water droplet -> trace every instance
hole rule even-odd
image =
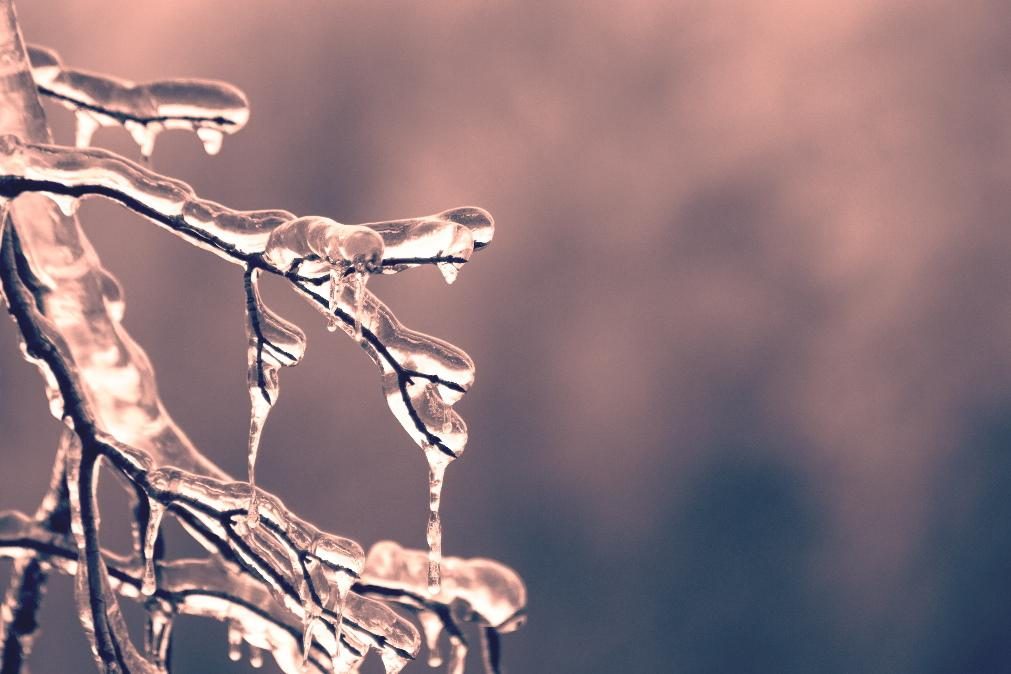
[[[154,500],[149,500],[149,516],[144,541],[142,556],[144,564],[144,573],[140,592],[146,596],[150,596],[155,593],[157,584],[154,556],[154,550],[165,508],[163,504]]]
[[[438,667],[443,663],[443,658],[439,648],[438,641],[444,627],[442,620],[435,612],[426,610],[421,610],[418,615],[420,623],[422,627],[428,651],[428,658],[427,662],[428,666],[433,668]]]
[[[227,627],[228,651],[228,656],[229,660],[236,662],[241,659],[241,647],[243,639],[241,630],[237,624],[233,621],[229,621]]]
[[[264,662],[262,649],[256,646],[250,645],[249,648],[249,663],[252,668],[257,669],[262,668]]]
[[[198,126],[196,131],[198,138],[202,141],[205,152],[209,155],[214,155],[218,154],[222,146],[223,140],[223,133],[217,129],[205,126]]]

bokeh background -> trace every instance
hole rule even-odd
[[[478,363],[477,385],[457,407],[471,426],[469,451],[449,471],[443,506],[447,554],[495,557],[522,572],[529,591],[529,624],[503,641],[510,672],[1008,672],[1011,666],[1011,240],[1005,223],[1011,202],[1011,13],[1001,1],[853,0],[849,2],[588,0],[391,2],[230,0],[117,3],[93,0],[18,2],[25,37],[57,49],[68,64],[141,81],[179,75],[224,79],[248,92],[252,121],[214,157],[205,157],[195,136],[164,133],[154,154],[155,169],[190,182],[201,195],[241,209],[276,208],[358,222],[426,214],[463,204],[481,204],[498,220],[496,239],[449,288],[432,268],[372,281],[373,287],[406,324],[461,345]],[[373,366],[351,341],[327,333],[316,313],[278,283],[265,291],[273,307],[308,329],[306,362],[282,376],[282,395],[266,429],[258,474],[263,484],[311,522],[369,544],[384,537],[423,546],[426,494],[424,458],[388,412]],[[127,292],[126,326],[151,354],[168,408],[205,453],[236,476],[243,475],[247,426],[241,272],[108,203],[86,202],[80,211],[90,237]],[[44,488],[57,434],[37,374],[20,360],[11,323],[0,320],[0,506],[33,509]],[[65,581],[53,581],[34,672],[86,671],[90,666]],[[227,660],[223,626],[192,619],[180,625],[174,658],[179,672],[247,671]],[[126,545],[125,495],[111,480],[103,488],[107,536]],[[95,142],[136,158],[125,131],[105,129]],[[69,112],[48,108],[61,143],[73,139]],[[169,549],[190,550],[179,535]]]

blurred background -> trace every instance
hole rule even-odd
[[[95,0],[18,2],[25,39],[57,49],[69,65],[141,81],[179,75],[227,80],[249,94],[252,120],[210,158],[193,135],[171,131],[159,137],[153,167],[192,184],[199,195],[241,209],[281,208],[353,223],[428,214],[467,203],[486,207],[497,220],[496,239],[447,287],[433,268],[374,280],[370,285],[407,325],[464,347],[478,364],[477,384],[457,407],[471,428],[469,450],[448,472],[443,508],[447,555],[493,557],[519,570],[528,585],[530,622],[503,642],[509,672],[1011,672],[1011,239],[1004,222],[1011,203],[1011,13],[1004,2],[590,1],[292,2],[237,0],[112,3]],[[427,491],[424,458],[389,413],[374,366],[349,339],[327,333],[318,315],[281,284],[266,284],[271,307],[306,328],[310,345],[303,365],[283,373],[281,397],[264,433],[259,482],[310,522],[368,545],[385,537],[423,547]],[[149,352],[170,412],[208,456],[235,476],[244,476],[247,417],[241,271],[109,203],[89,201],[80,208],[85,230],[127,291],[126,327]],[[33,510],[45,488],[59,428],[48,416],[39,376],[21,360],[11,322],[0,322],[0,506]],[[33,672],[87,671],[90,665],[65,578],[52,582]],[[224,626],[193,619],[179,625],[174,656],[178,672],[247,671],[227,660]],[[126,546],[126,497],[111,479],[103,484],[104,537]],[[94,142],[136,158],[137,150],[121,129],[102,129]],[[72,119],[67,111],[48,106],[58,142],[72,143]],[[181,535],[170,539],[170,552],[191,550]]]

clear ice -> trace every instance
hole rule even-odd
[[[462,207],[419,218],[349,226],[318,216],[300,217],[283,210],[237,211],[196,196],[190,187],[105,151],[23,143],[11,135],[0,138],[0,184],[9,198],[26,181],[35,181],[62,212],[73,213],[81,197],[95,193],[145,208],[142,214],[198,246],[246,268],[248,382],[251,402],[247,482],[233,482],[180,439],[133,450],[107,437],[105,441],[136,470],[145,472],[158,495],[144,539],[138,585],[118,584],[118,591],[130,596],[186,590],[186,598],[175,611],[229,620],[229,653],[240,658],[243,641],[254,661],[260,649],[269,650],[285,672],[299,672],[305,659],[312,668],[324,662],[335,671],[356,671],[369,650],[379,651],[388,672],[397,672],[421,647],[417,630],[385,606],[352,592],[351,585],[365,569],[363,582],[403,590],[444,606],[463,603],[481,623],[505,632],[514,626],[525,602],[525,590],[514,572],[489,560],[442,558],[440,504],[446,466],[465,450],[467,426],[452,407],[474,383],[474,364],[463,351],[443,341],[406,328],[365,286],[370,275],[394,273],[433,264],[450,284],[474,251],[490,243],[494,232],[492,217],[480,208]],[[278,369],[298,363],[305,351],[304,333],[265,307],[256,284],[262,271],[286,276],[328,319],[359,341],[380,368],[384,393],[393,414],[424,453],[429,465],[428,553],[376,544],[368,560],[355,542],[323,533],[291,514],[277,498],[255,489],[255,464],[264,423],[278,395]],[[72,100],[75,113],[86,116],[77,129],[81,137],[108,123],[122,123],[148,153],[158,129],[174,128],[172,118],[216,114],[239,125],[245,122],[244,100],[201,82],[141,85],[62,68],[53,51],[33,50],[33,73],[39,86]],[[182,560],[154,565],[154,546],[161,514],[169,503],[201,526],[184,525],[200,540],[218,538],[261,579],[255,582],[212,560]],[[234,587],[253,606],[280,606],[302,624],[295,632],[214,593],[215,588]],[[123,318],[122,288],[102,269],[97,276],[104,306],[115,322]],[[83,374],[111,381],[118,376],[108,363],[84,360]],[[217,149],[223,129],[191,122],[210,152]],[[450,671],[462,666],[466,645],[451,634]],[[47,388],[54,414],[63,415],[62,399],[51,371]],[[224,524],[193,504],[246,514]],[[128,432],[136,418],[110,424],[118,437],[141,441]],[[120,418],[115,403],[100,408],[104,424]],[[47,266],[28,252],[29,261],[45,284]],[[133,119],[153,101],[158,121]],[[122,398],[143,398],[123,375]],[[152,467],[147,451],[160,458],[160,468]],[[163,413],[153,404],[153,419]],[[178,432],[168,424],[166,437]]]
[[[232,134],[243,128],[249,117],[248,101],[237,88],[222,82],[192,79],[177,79],[138,84],[120,78],[65,67],[56,51],[31,44],[28,49],[34,79],[41,92],[75,113],[77,125],[76,145],[87,148],[97,128],[121,125],[129,132],[139,147],[143,157],[149,158],[153,151],[156,137],[163,129],[185,129],[195,132],[208,155],[218,154],[224,134]]]
[[[246,523],[249,528],[258,525],[257,491],[255,485],[255,468],[263,427],[279,393],[279,368],[297,365],[305,355],[306,339],[301,329],[277,315],[264,304],[259,292],[258,283],[260,269],[249,269],[245,277],[247,354],[247,382],[251,406],[247,464],[250,493]]]
[[[441,653],[438,643],[444,627],[442,620],[437,614],[431,611],[422,609],[418,613],[418,618],[421,625],[428,653],[427,665],[432,668],[438,667],[444,662]]]
[[[448,607],[454,604],[464,605],[479,623],[507,632],[516,629],[526,604],[526,588],[517,573],[506,566],[491,559],[444,557],[442,567],[442,580],[439,593],[431,599]],[[413,596],[428,596],[428,553],[404,548],[392,541],[380,541],[372,546],[366,559],[362,579],[364,583],[402,591]]]
[[[142,560],[144,564],[144,574],[141,589],[141,593],[147,596],[153,595],[156,589],[156,573],[154,555],[155,546],[165,508],[162,504],[153,499],[148,499],[148,507],[149,513],[147,526],[143,541],[143,547]]]

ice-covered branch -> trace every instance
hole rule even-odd
[[[238,658],[244,640],[255,663],[268,648],[284,671],[355,672],[370,649],[380,652],[387,672],[398,672],[420,649],[419,631],[384,604],[397,604],[417,614],[434,651],[440,624],[454,647],[448,671],[461,672],[467,644],[456,622],[469,620],[482,626],[488,670],[498,673],[498,634],[521,623],[526,590],[513,571],[489,561],[447,558],[445,580],[441,578],[440,494],[446,465],[465,449],[467,426],[452,408],[473,383],[474,363],[457,347],[408,329],[365,287],[369,277],[434,264],[450,284],[474,251],[490,243],[495,225],[486,211],[468,206],[417,219],[348,225],[320,216],[299,217],[282,210],[241,212],[197,197],[189,186],[104,151],[53,147],[37,91],[76,113],[78,146],[87,145],[98,126],[123,124],[149,157],[157,134],[168,127],[194,130],[212,155],[220,146],[222,135],[242,128],[249,114],[245,97],[231,85],[201,80],[170,80],[141,84],[64,67],[52,49],[24,47],[10,0],[0,0],[0,268],[0,288],[21,337],[24,356],[43,374],[51,413],[65,425],[49,492],[35,517],[0,513],[0,555],[16,559],[13,581],[0,607],[4,673],[17,671],[30,650],[46,572],[53,569],[74,575],[80,616],[100,668],[108,672],[166,673],[174,615],[205,615],[228,622],[230,656]],[[429,554],[379,543],[368,558],[356,542],[320,531],[290,512],[277,497],[256,490],[254,476],[261,429],[279,395],[279,369],[297,364],[305,351],[305,334],[264,305],[257,283],[264,272],[286,279],[325,316],[331,331],[341,326],[378,364],[388,405],[429,460]],[[120,285],[102,266],[74,217],[77,200],[91,194],[111,199],[244,269],[250,420],[248,482],[235,482],[198,451],[171,420],[159,399],[148,359],[120,325],[124,309]],[[112,556],[101,548],[97,485],[103,466],[123,476],[135,500],[134,558]],[[159,534],[165,514],[172,516],[210,552],[207,559],[164,562]],[[116,594],[144,601],[148,616],[143,653],[130,641]]]
[[[100,664],[107,668],[141,672],[152,671],[150,661],[137,654],[128,640],[117,605],[106,601],[110,581],[102,558],[97,526],[98,516],[95,496],[100,458],[130,479],[148,501],[149,516],[143,541],[141,593],[153,594],[160,584],[154,572],[151,554],[161,514],[170,506],[186,527],[224,562],[244,569],[254,579],[272,589],[279,601],[304,620],[306,653],[310,652],[313,638],[322,638],[318,618],[328,612],[339,616],[352,594],[347,590],[361,571],[365,554],[355,542],[326,534],[294,516],[274,497],[264,496],[261,508],[265,525],[250,533],[243,528],[249,494],[248,483],[232,483],[171,468],[155,468],[149,454],[126,446],[100,430],[78,383],[79,376],[67,349],[38,308],[21,275],[28,272],[26,260],[19,251],[16,233],[9,226],[4,233],[0,274],[4,295],[24,341],[26,353],[50,373],[55,405],[75,433],[67,451],[67,483],[73,515],[71,524],[79,558],[86,560],[76,568],[80,598],[92,608],[87,623]],[[347,640],[358,653],[365,653],[355,645],[373,645],[383,651],[384,660],[401,665],[416,653],[419,643],[416,631],[407,623],[398,623],[395,614],[380,603],[356,599],[346,611],[350,623],[376,626],[377,632],[354,636],[355,628],[349,629]],[[335,643],[334,657],[345,657]]]
[[[382,302],[364,288],[369,273],[393,273],[424,264],[438,265],[450,282],[475,248],[489,244],[494,233],[493,219],[483,210],[471,207],[457,208],[429,217],[359,225],[343,225],[324,217],[297,217],[282,210],[241,212],[198,198],[187,184],[164,177],[109,152],[23,143],[10,136],[0,139],[0,195],[11,199],[23,193],[42,192],[70,210],[76,199],[96,194],[117,201],[191,242],[249,270],[263,270],[286,278],[330,319],[343,323],[379,366],[388,406],[417,444],[424,449],[430,466],[430,501],[429,540],[433,551],[431,587],[437,590],[440,531],[438,508],[443,477],[448,462],[462,453],[467,439],[466,425],[452,407],[473,383],[474,364],[463,351],[435,338],[405,328]],[[255,456],[258,433],[270,405],[258,405],[255,394],[250,454]],[[277,396],[259,385],[265,401]],[[256,315],[259,303],[246,301]],[[249,353],[263,353],[263,346],[254,346]],[[350,274],[357,282],[344,284]],[[329,282],[329,293],[320,291]]]
[[[247,643],[254,659],[261,648],[273,652],[284,672],[299,672],[301,667],[304,629],[298,618],[262,586],[244,577],[229,573],[229,569],[214,558],[177,560],[158,564],[159,585],[151,594],[143,593],[143,564],[106,552],[103,556],[111,588],[122,596],[157,607],[167,622],[177,615],[194,615],[226,620],[230,631],[230,640]],[[342,667],[361,661],[369,648],[384,649],[384,658],[392,662],[418,647],[417,634],[411,625],[382,605],[350,594],[342,617],[328,609],[322,610],[315,625],[313,641],[307,661],[317,672],[334,672],[333,660],[337,651],[337,621],[343,625],[340,632]],[[41,556],[57,571],[73,576],[78,573],[78,550],[62,535],[56,534],[15,512],[0,513],[0,557],[19,559]],[[237,644],[233,643],[233,654],[237,660]]]
[[[429,665],[435,667],[443,662],[438,643],[441,633],[445,630],[451,647],[447,670],[452,674],[462,673],[468,644],[456,621],[474,622],[481,626],[483,653],[487,672],[496,674],[500,672],[499,634],[516,630],[525,623],[526,589],[520,577],[511,569],[500,563],[484,558],[468,559],[450,557],[443,559],[442,582],[438,592],[434,594],[428,591],[427,574],[427,556],[425,552],[405,549],[393,541],[380,541],[369,550],[361,582],[355,586],[356,591],[399,604],[416,614],[423,629],[429,654]]]
[[[87,148],[95,131],[102,126],[122,125],[133,137],[145,159],[152,154],[157,136],[163,129],[184,129],[194,131],[202,142],[208,154],[217,154],[221,147],[223,135],[235,133],[245,125],[249,116],[248,102],[240,90],[224,82],[190,79],[176,79],[137,84],[121,78],[65,67],[56,51],[37,45],[29,45],[28,50],[34,79],[40,93],[74,112],[77,124],[76,145]]]

